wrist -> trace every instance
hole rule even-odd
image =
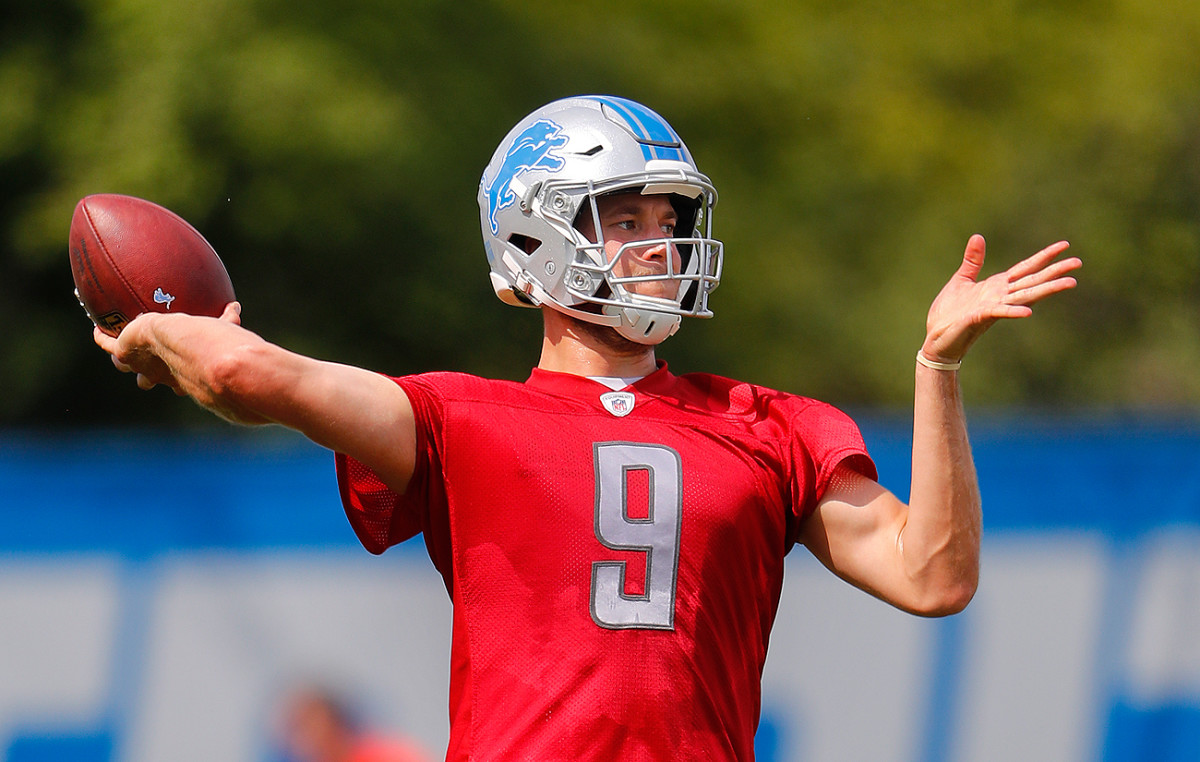
[[[138,316],[126,326],[122,333],[129,333],[128,341],[131,345],[153,350],[158,344],[159,338],[159,318],[164,316],[156,312],[146,312]]]
[[[916,355],[916,361],[920,364],[928,368],[935,370],[952,372],[961,369],[962,359],[947,361],[941,358],[937,358],[931,357],[925,353],[923,349],[919,349]]]

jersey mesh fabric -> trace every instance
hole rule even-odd
[[[444,372],[399,378],[417,414],[417,465],[406,495],[395,495],[366,467],[339,453],[337,473],[348,518],[365,547],[377,553],[420,532],[454,602],[449,759],[592,760],[751,759],[759,713],[761,672],[782,584],[784,558],[840,462],[876,477],[858,429],[846,415],[823,403],[709,375],[673,376],[664,366],[628,389],[635,395],[633,410],[621,418],[606,411],[599,398],[608,388],[582,377],[535,370],[525,385]]]

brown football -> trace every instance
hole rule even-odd
[[[115,337],[128,322],[143,312],[181,313],[217,317],[235,297],[232,283],[222,261],[207,240],[184,219],[164,207],[136,197],[114,194],[91,194],[77,203],[70,226],[69,256],[77,298],[95,324]]]

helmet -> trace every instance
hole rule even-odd
[[[723,244],[711,237],[711,211],[718,197],[710,180],[700,172],[679,136],[661,116],[635,101],[609,96],[581,96],[554,101],[519,121],[500,144],[482,176],[478,194],[482,231],[494,289],[502,301],[517,306],[547,306],[587,322],[610,326],[627,339],[644,344],[658,344],[676,331],[683,316],[712,317],[706,301],[718,284],[722,267]],[[611,261],[606,254],[595,198],[613,192],[667,193],[678,215],[675,237],[625,244]],[[618,276],[613,268],[631,249],[664,243],[676,247],[681,264],[670,263],[662,275]],[[649,280],[674,281],[674,298],[639,295],[635,284]],[[598,240],[592,242],[575,226],[580,214],[591,214]]]

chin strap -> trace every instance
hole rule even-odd
[[[648,345],[657,345],[676,332],[681,322],[681,316],[635,308],[607,305],[602,309],[605,315],[619,317],[620,323],[614,327],[618,334],[633,342]]]

